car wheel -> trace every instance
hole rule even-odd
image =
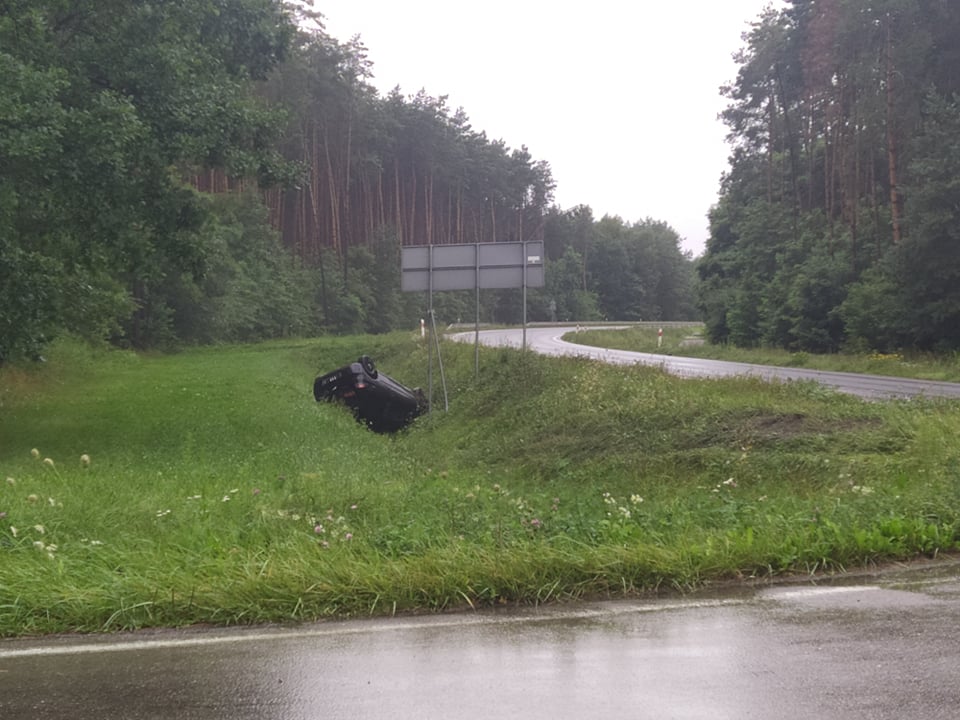
[[[375,379],[378,377],[378,372],[372,359],[366,355],[360,357],[359,361],[365,372],[371,377]]]

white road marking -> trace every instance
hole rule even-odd
[[[882,589],[878,586],[865,585],[863,586],[812,587],[808,588],[794,589],[783,591],[771,592],[764,596],[765,599],[783,600],[813,598],[828,595],[847,594],[876,591]]]
[[[0,642],[0,661],[19,658],[101,654],[117,652],[196,647],[307,638],[318,638],[366,633],[379,633],[450,627],[464,627],[485,624],[515,624],[599,618],[636,613],[646,613],[743,605],[747,603],[748,599],[716,599],[642,604],[616,603],[609,606],[556,611],[551,610],[541,615],[526,614],[503,616],[481,614],[473,616],[458,615],[448,619],[434,618],[422,618],[418,621],[400,621],[371,619],[363,622],[332,623],[322,627],[284,629],[268,632],[246,632],[239,630],[234,634],[213,634],[201,637],[158,638],[104,642],[84,638],[80,643],[71,645],[45,645],[15,649],[3,649]]]

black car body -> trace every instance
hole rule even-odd
[[[315,378],[314,395],[317,401],[338,401],[350,408],[357,420],[375,432],[384,433],[395,432],[405,427],[428,408],[427,400],[420,388],[410,389],[376,369],[374,362],[369,356],[363,355],[355,362]]]

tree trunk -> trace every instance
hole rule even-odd
[[[775,108],[772,96],[768,101],[768,132],[767,155],[767,200],[771,205],[774,201],[773,190],[774,156],[775,156],[774,139],[776,137],[775,118]]]
[[[394,207],[394,219],[399,245],[403,246],[405,243],[405,235],[403,230],[399,167],[399,160],[395,158],[394,167],[394,196],[395,200]]]
[[[856,89],[854,90],[853,107],[853,121],[854,143],[853,151],[854,155],[853,170],[853,180],[850,195],[850,221],[851,243],[851,263],[853,272],[856,273],[858,264],[858,235],[859,229],[858,222],[859,218],[861,167],[861,128],[859,120],[859,106]]]
[[[892,232],[893,244],[898,245],[901,240],[901,199],[899,190],[898,171],[898,147],[895,129],[895,98],[893,83],[895,74],[892,59],[892,21],[888,14],[886,34],[886,108],[887,149],[890,189]]]
[[[352,133],[353,127],[352,106],[347,121],[347,134],[343,173],[345,177],[343,186],[340,195],[342,199],[343,209],[341,227],[341,241],[348,246],[354,242],[356,233],[355,221],[352,216],[351,203]]]
[[[463,192],[462,187],[462,181],[458,181],[456,204],[455,225],[455,232],[458,243],[464,243],[463,227],[462,204],[463,200],[462,196]]]
[[[314,245],[320,273],[321,288],[321,305],[325,322],[329,317],[329,309],[327,293],[325,269],[323,258],[323,250],[319,242],[315,242]],[[318,236],[320,227],[319,220],[319,214],[318,203],[311,178],[311,182],[307,183],[306,193],[309,194],[312,213],[314,234]]]
[[[417,179],[415,166],[411,168],[410,191],[406,199],[406,203],[409,210],[408,231],[408,236],[413,244],[423,244],[417,234],[416,227],[416,209],[418,192],[417,189]]]
[[[377,209],[380,227],[386,224],[385,207],[383,188],[383,169],[380,169],[377,174]]]
[[[427,183],[424,189],[425,217],[425,233],[428,245],[434,244],[434,236],[433,232],[434,226],[433,197],[433,191],[434,175],[433,168],[431,167]]]
[[[800,201],[799,174],[798,160],[797,139],[794,133],[789,102],[787,96],[779,62],[776,66],[776,74],[781,106],[783,113],[784,130],[789,160],[791,202],[795,219],[799,213]]]
[[[340,231],[339,195],[334,172],[330,149],[328,134],[328,129],[325,125],[323,135],[323,144],[326,162],[327,176],[331,218],[331,247],[338,253],[342,253]]]
[[[873,231],[876,248],[876,259],[880,258],[882,254],[882,248],[881,239],[882,235],[881,224],[881,213],[880,202],[877,193],[877,187],[878,181],[876,175],[875,163],[870,161],[869,168],[870,198],[874,229]]]

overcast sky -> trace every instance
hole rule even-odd
[[[596,0],[576,4],[530,0],[463,2],[452,0],[316,0],[314,7],[324,15],[327,32],[343,43],[359,33],[374,67],[373,83],[384,95],[397,85],[408,96],[423,88],[432,96],[448,95],[451,111],[463,106],[474,129],[515,148],[526,145],[535,159],[549,161],[556,184],[555,202],[564,209],[580,204],[590,205],[596,218],[614,214],[631,223],[648,218],[667,222],[683,237],[682,248],[700,254],[708,235],[706,213],[716,201],[719,179],[728,164],[724,125],[716,119],[725,104],[718,87],[735,79],[737,67],[730,56],[743,46],[741,35],[769,3],[765,0]]]

